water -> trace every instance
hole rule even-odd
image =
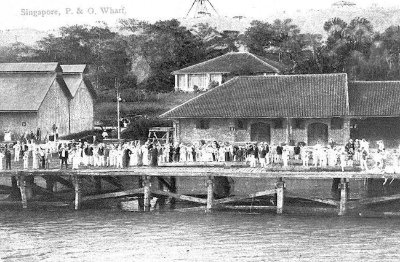
[[[267,213],[253,213],[220,211],[209,214],[202,212],[153,212],[149,213],[88,209],[76,212],[69,209],[27,210],[1,208],[0,213],[0,261],[217,261],[391,261],[400,261],[398,249],[400,242],[400,219],[374,219],[315,215],[311,216],[278,215]]]

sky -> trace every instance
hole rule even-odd
[[[82,24],[94,24],[98,21],[104,21],[111,26],[115,25],[119,19],[130,18],[153,21],[174,18],[184,18],[194,0],[83,0],[70,0],[66,1],[52,0],[12,0],[2,4],[0,11],[0,30],[22,28],[31,28],[41,30],[55,29],[63,25]],[[210,0],[221,16],[243,16],[260,19],[267,18],[270,13],[281,11],[290,11],[328,8],[336,1],[332,0],[257,0]],[[355,3],[360,7],[369,7],[375,4],[384,7],[400,7],[400,0],[349,0]],[[112,14],[109,8],[113,8]]]

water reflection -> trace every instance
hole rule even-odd
[[[6,261],[172,261],[306,261],[352,261],[399,260],[398,247],[400,243],[399,220],[389,219],[339,218],[335,216],[277,216],[269,213],[219,212],[208,214],[201,212],[155,212],[147,213],[110,210],[85,210],[77,212],[56,209],[43,212],[38,211],[2,210],[0,214],[0,259]]]

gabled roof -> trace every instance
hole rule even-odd
[[[255,55],[247,52],[231,52],[215,58],[175,71],[171,74],[189,74],[212,73],[227,73],[246,72],[255,74],[266,73],[280,73],[286,70],[285,66],[277,62],[264,58]]]
[[[347,78],[347,74],[322,74],[318,75],[278,75],[237,77],[203,94],[198,96],[175,108],[161,115],[161,117],[173,119],[176,118],[282,118],[286,117],[305,118],[319,118],[348,115],[348,101]]]
[[[349,82],[349,93],[350,115],[355,116],[400,116],[400,81],[357,81],[355,82]]]
[[[60,72],[62,71],[60,65],[56,62],[47,62],[43,63],[0,63],[0,72],[42,72],[40,73],[49,72]]]
[[[13,112],[24,111],[38,111],[47,93],[54,82],[57,81],[60,85],[67,97],[72,97],[62,77],[58,77],[56,73],[52,74],[45,72],[32,73],[31,71],[24,72],[0,73],[0,92],[1,94],[0,111],[9,111]]]
[[[88,72],[88,69],[86,64],[78,64],[74,65],[61,65],[62,70],[64,74],[75,73],[77,73],[84,74]]]
[[[77,74],[70,74],[64,75],[64,72],[63,74],[63,78],[73,98],[74,96],[75,98],[76,93],[80,86],[83,80],[82,76],[81,76]]]
[[[97,96],[93,86],[90,81],[85,75],[88,71],[87,65],[83,64],[80,64],[76,65],[61,65],[63,72],[63,77],[68,88],[73,98],[76,94],[81,84],[85,84],[86,88],[88,88],[89,91],[93,99],[96,99]]]

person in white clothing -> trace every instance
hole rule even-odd
[[[24,169],[28,169],[29,157],[29,151],[25,151],[23,157],[23,167]]]
[[[5,155],[1,150],[0,153],[0,170],[3,170],[3,160],[5,156]]]
[[[121,144],[116,151],[116,168],[123,168],[123,150]]]
[[[285,145],[284,144],[282,152],[282,156],[283,166],[286,167],[288,166],[288,164],[290,152],[289,146]]]
[[[20,141],[16,141],[18,142],[13,146],[14,150],[14,161],[16,161],[16,162],[20,160],[21,146]]]

